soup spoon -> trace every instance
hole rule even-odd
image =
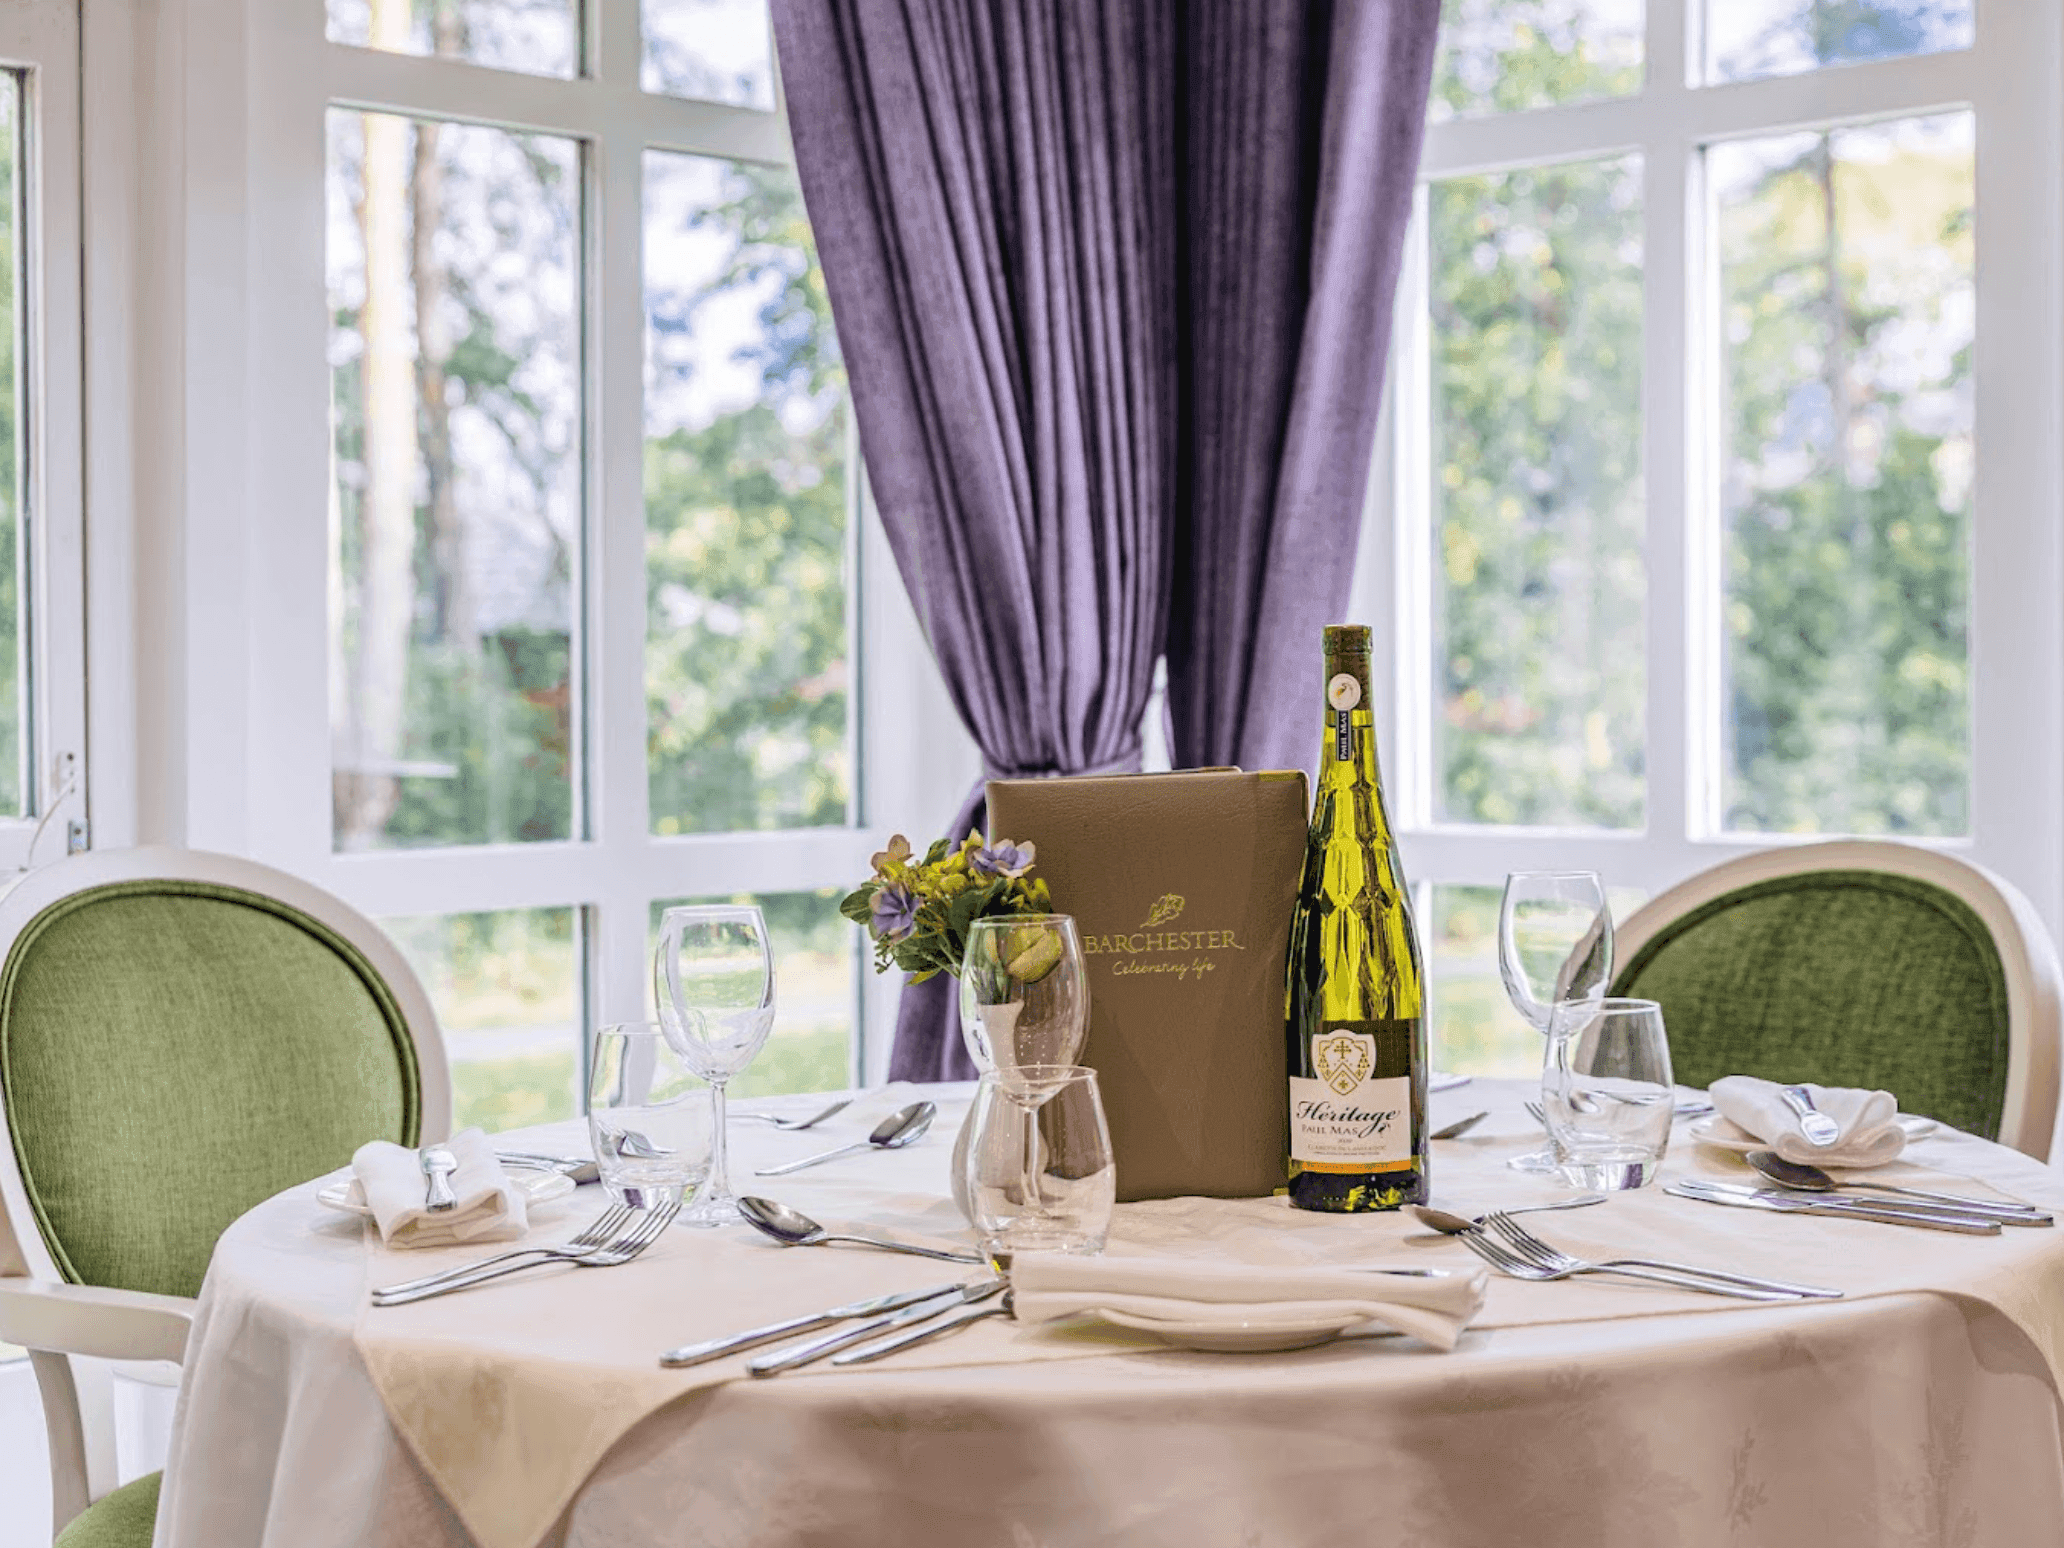
[[[977,1253],[940,1250],[868,1236],[833,1233],[810,1217],[788,1206],[764,1197],[746,1196],[739,1199],[739,1208],[746,1221],[764,1234],[786,1246],[811,1246],[828,1243],[845,1242],[951,1262],[985,1264],[988,1260]]]
[[[795,1161],[757,1170],[753,1175],[763,1177],[784,1175],[838,1158],[872,1149],[892,1150],[902,1148],[916,1141],[929,1129],[937,1112],[936,1105],[928,1100],[905,1107],[882,1120],[864,1141],[840,1147]]]
[[[1819,1167],[1788,1160],[1769,1150],[1748,1151],[1745,1160],[1759,1173],[1786,1188],[1813,1193],[1829,1193],[1850,1190],[1906,1196],[1999,1220],[2004,1224],[2047,1225],[2054,1223],[2052,1215],[2032,1205],[2016,1201],[1984,1199],[1874,1182],[1839,1181]]]

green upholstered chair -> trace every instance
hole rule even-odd
[[[1692,878],[1646,904],[1617,931],[1615,994],[1652,999],[1662,1004],[1677,1079],[1701,1087],[1726,1074],[1887,1089],[1905,1111],[1925,1114],[2047,1160],[2058,1106],[2059,972],[2056,951],[2030,903],[2006,881],[1950,855],[1892,842],[1846,841],[1774,849],[1732,860]]]
[[[232,857],[160,847],[84,854],[23,876],[0,896],[0,1340],[30,1349],[49,1431],[55,1520],[62,1548],[147,1548],[155,1519],[159,1474],[116,1488],[109,1361],[145,1362],[139,1373],[173,1379],[216,1237],[237,1217],[269,1196],[346,1164],[358,1144],[379,1137],[415,1145],[447,1136],[451,1093],[443,1045],[427,997],[399,952],[373,923],[328,894],[284,873]]]

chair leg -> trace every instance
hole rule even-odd
[[[32,1350],[30,1357],[40,1392],[46,1424],[52,1481],[53,1536],[95,1501],[109,1493],[117,1484],[111,1372],[103,1362]]]

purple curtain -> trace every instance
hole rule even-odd
[[[1167,664],[1171,755],[1175,765],[1312,769],[1318,748],[1321,627],[1344,619],[1364,502],[1404,233],[1409,221],[1439,12],[1436,0],[1342,0],[1342,4],[1207,4],[1191,7],[1186,228],[1190,286],[1185,333],[1187,520],[1178,525]]]
[[[1408,209],[1439,0],[1183,5],[1171,0],[775,0],[774,17],[798,169],[840,334],[866,463],[893,553],[954,701],[994,776],[1131,770],[1156,658],[1167,650],[1176,762],[1296,763],[1274,752],[1307,723],[1317,626],[1343,603],[1360,503],[1333,495],[1365,479],[1402,229]],[[965,1078],[973,1073],[954,1031],[948,980],[905,991],[891,1071],[899,1079]],[[981,822],[978,788],[950,831]]]

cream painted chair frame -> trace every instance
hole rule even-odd
[[[2060,993],[2064,993],[2056,947],[2032,905],[2011,883],[1974,863],[1937,851],[1889,841],[1849,840],[1773,848],[1722,863],[1679,884],[1644,905],[1616,930],[1616,975],[1666,925],[1724,894],[1767,880],[1819,871],[1873,871],[1915,879],[1943,888],[1971,908],[1988,929],[2000,957],[2008,994],[2009,1040],[2008,1070],[1999,1141],[2040,1161],[2050,1158],[2059,1102]]]
[[[188,1298],[65,1283],[34,1222],[12,1143],[0,1110],[0,1340],[30,1349],[49,1436],[55,1532],[118,1485],[112,1406],[112,1362],[159,1362],[136,1373],[148,1379],[176,1381],[176,1364],[182,1358],[196,1303]],[[278,900],[327,926],[352,945],[386,982],[403,1016],[417,1056],[423,1144],[449,1137],[452,1096],[447,1052],[430,1001],[407,961],[376,924],[332,895],[294,876],[241,858],[164,846],[86,853],[22,875],[0,892],[0,964],[4,962],[20,932],[50,905],[84,890],[134,880],[194,881],[232,887]]]

